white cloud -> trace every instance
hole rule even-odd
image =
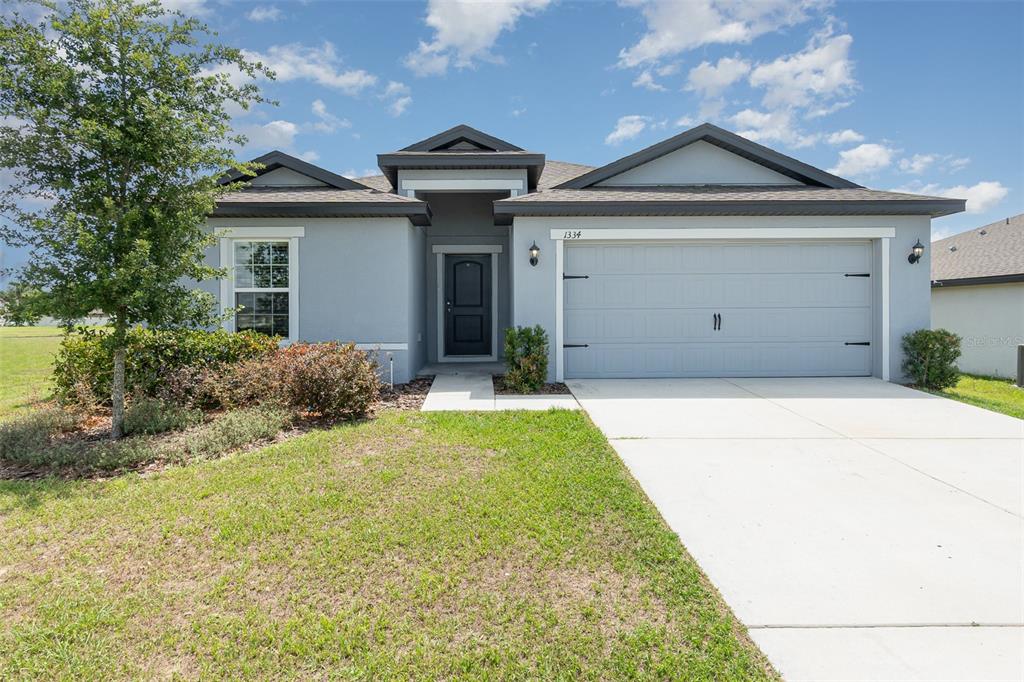
[[[284,120],[276,120],[263,124],[252,124],[241,128],[239,132],[247,137],[245,148],[251,150],[287,149],[292,147],[295,137],[299,131],[299,127],[294,123]]]
[[[872,143],[865,143],[851,149],[839,152],[839,162],[828,172],[843,176],[856,176],[867,175],[883,169],[891,165],[895,150],[882,144]]]
[[[844,130],[831,133],[825,138],[829,145],[838,145],[851,144],[861,142],[865,139],[863,135],[852,129],[844,129]]]
[[[312,102],[311,111],[320,120],[312,125],[313,129],[326,133],[332,133],[341,128],[350,128],[352,125],[349,120],[338,117],[330,112],[327,108],[326,104],[321,99],[317,99]]]
[[[605,144],[610,145],[617,145],[627,140],[634,138],[646,129],[651,120],[650,116],[636,115],[627,115],[619,118],[613,131],[606,136],[605,140]]]
[[[682,116],[675,121],[675,127],[692,127],[696,125],[696,121],[692,117],[686,116]]]
[[[402,115],[412,103],[411,90],[406,84],[395,81],[390,81],[380,97],[384,100],[388,102],[388,110],[391,115],[397,117]]]
[[[320,156],[317,152],[313,150],[309,150],[298,155],[298,159],[299,158],[310,163],[313,163],[319,160]]]
[[[652,91],[656,91],[663,92],[667,90],[665,87],[655,81],[650,70],[643,70],[631,84],[635,87],[642,87]]]
[[[820,135],[804,133],[797,127],[792,110],[785,109],[767,112],[745,109],[730,117],[730,121],[738,128],[737,133],[742,136],[760,143],[780,142],[795,148],[807,147],[814,144],[820,139]]]
[[[361,69],[344,69],[332,43],[326,41],[319,47],[310,47],[299,44],[277,45],[272,46],[264,53],[243,49],[243,55],[248,61],[260,62],[275,73],[278,82],[287,82],[295,80],[307,80],[323,86],[339,90],[350,95],[356,95],[377,83],[377,77]],[[204,75],[226,74],[231,82],[238,84],[246,82],[250,79],[231,65],[224,65],[204,71]]]
[[[640,8],[646,21],[647,31],[636,44],[619,52],[619,66],[632,67],[655,62],[703,45],[717,43],[722,44],[745,43],[762,34],[805,21],[811,10],[824,4],[824,0],[760,0],[756,2],[744,2],[736,0],[694,0],[683,4],[676,0],[624,0],[624,4]]]
[[[544,10],[552,0],[497,0],[489,2],[476,2],[469,0],[429,0],[425,23],[434,30],[434,38],[428,42],[420,41],[417,49],[405,56],[404,64],[419,76],[443,75],[452,64],[459,68],[472,67],[477,60],[500,62],[500,58],[492,54],[491,50],[502,32],[512,30],[520,18]]]
[[[511,116],[518,118],[526,114],[528,110],[524,107],[522,108],[513,109],[509,112]]]
[[[751,72],[749,81],[752,86],[766,88],[762,104],[771,109],[782,107],[802,107],[848,93],[857,86],[853,74],[853,65],[849,58],[849,51],[854,39],[848,34],[833,36],[830,28],[815,35],[804,50],[794,54],[780,57],[771,62],[759,65]]]
[[[917,183],[906,187],[898,188],[891,191],[905,192],[966,200],[966,213],[973,214],[983,213],[999,204],[1009,194],[1009,189],[1000,182],[996,181],[982,181],[970,186],[960,185],[949,187],[943,187],[937,184],[923,184]]]
[[[714,65],[706,61],[693,68],[689,71],[687,83],[685,89],[697,92],[703,97],[708,98],[718,97],[732,84],[747,74],[750,70],[750,62],[737,57],[723,57]]]
[[[161,6],[168,10],[175,11],[179,11],[187,16],[204,16],[210,13],[211,9],[205,0],[160,0]]]
[[[282,19],[284,15],[282,11],[277,6],[257,6],[250,10],[246,15],[249,20],[255,22],[273,22]]]
[[[826,116],[851,106],[853,102],[849,100],[839,101],[827,106],[820,106],[812,108],[805,114],[805,118],[809,120]]]
[[[900,159],[898,166],[901,171],[913,174],[921,174],[931,166],[938,158],[935,154],[914,154],[912,157]]]
[[[961,170],[971,163],[971,159],[967,157],[958,157],[950,160],[947,165],[947,170],[951,173]]]

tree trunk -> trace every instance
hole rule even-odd
[[[112,385],[112,408],[111,439],[116,440],[123,437],[124,414],[125,408],[125,383],[126,331],[122,322],[116,322],[114,336],[113,370]]]

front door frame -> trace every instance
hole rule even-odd
[[[438,362],[452,363],[465,362],[496,362],[498,357],[498,255],[503,252],[503,245],[479,245],[442,244],[431,247],[436,259],[435,279],[436,283],[437,355]],[[490,355],[452,356],[446,354],[445,344],[444,311],[445,256],[449,254],[476,255],[491,255],[491,318],[492,334]]]

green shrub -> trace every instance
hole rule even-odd
[[[945,329],[930,330],[922,329],[905,335],[901,341],[904,354],[903,371],[914,380],[915,384],[924,388],[939,390],[953,386],[958,382],[959,372],[956,362],[961,353],[961,337]]]
[[[286,410],[268,408],[252,408],[227,412],[212,422],[188,433],[183,443],[175,453],[175,459],[181,460],[194,459],[209,459],[224,453],[259,441],[273,438],[290,422],[291,416]]]
[[[548,339],[544,329],[540,325],[532,327],[516,327],[505,329],[504,357],[507,367],[505,378],[505,384],[514,391],[524,393],[534,393],[543,386],[547,379],[548,357]]]
[[[157,396],[165,386],[167,378],[186,368],[197,371],[211,370],[226,364],[264,355],[277,349],[277,339],[249,331],[232,333],[221,330],[157,330],[138,327],[129,330],[126,357],[126,388],[132,395]],[[111,336],[108,330],[82,329],[73,334],[66,335],[57,354],[54,372],[54,392],[59,401],[65,404],[97,403],[109,404],[111,390],[112,358]]]
[[[124,428],[126,435],[149,434],[154,434],[183,429],[202,423],[203,419],[203,412],[197,408],[148,397],[141,397],[131,401],[126,409]]]
[[[332,419],[345,419],[364,416],[379,396],[380,384],[377,365],[368,354],[357,349],[354,344],[321,343],[317,344],[294,344],[279,351],[278,365],[282,381],[288,396],[288,401],[295,409],[313,412]]]
[[[53,439],[63,432],[70,431],[76,426],[77,420],[75,415],[63,409],[54,407],[38,409],[0,424],[0,460],[18,463],[30,463],[33,458],[53,447]]]

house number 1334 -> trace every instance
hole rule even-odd
[[[563,234],[563,239],[570,240],[574,239],[578,239],[582,237],[582,230],[572,230],[570,231],[565,231]]]

